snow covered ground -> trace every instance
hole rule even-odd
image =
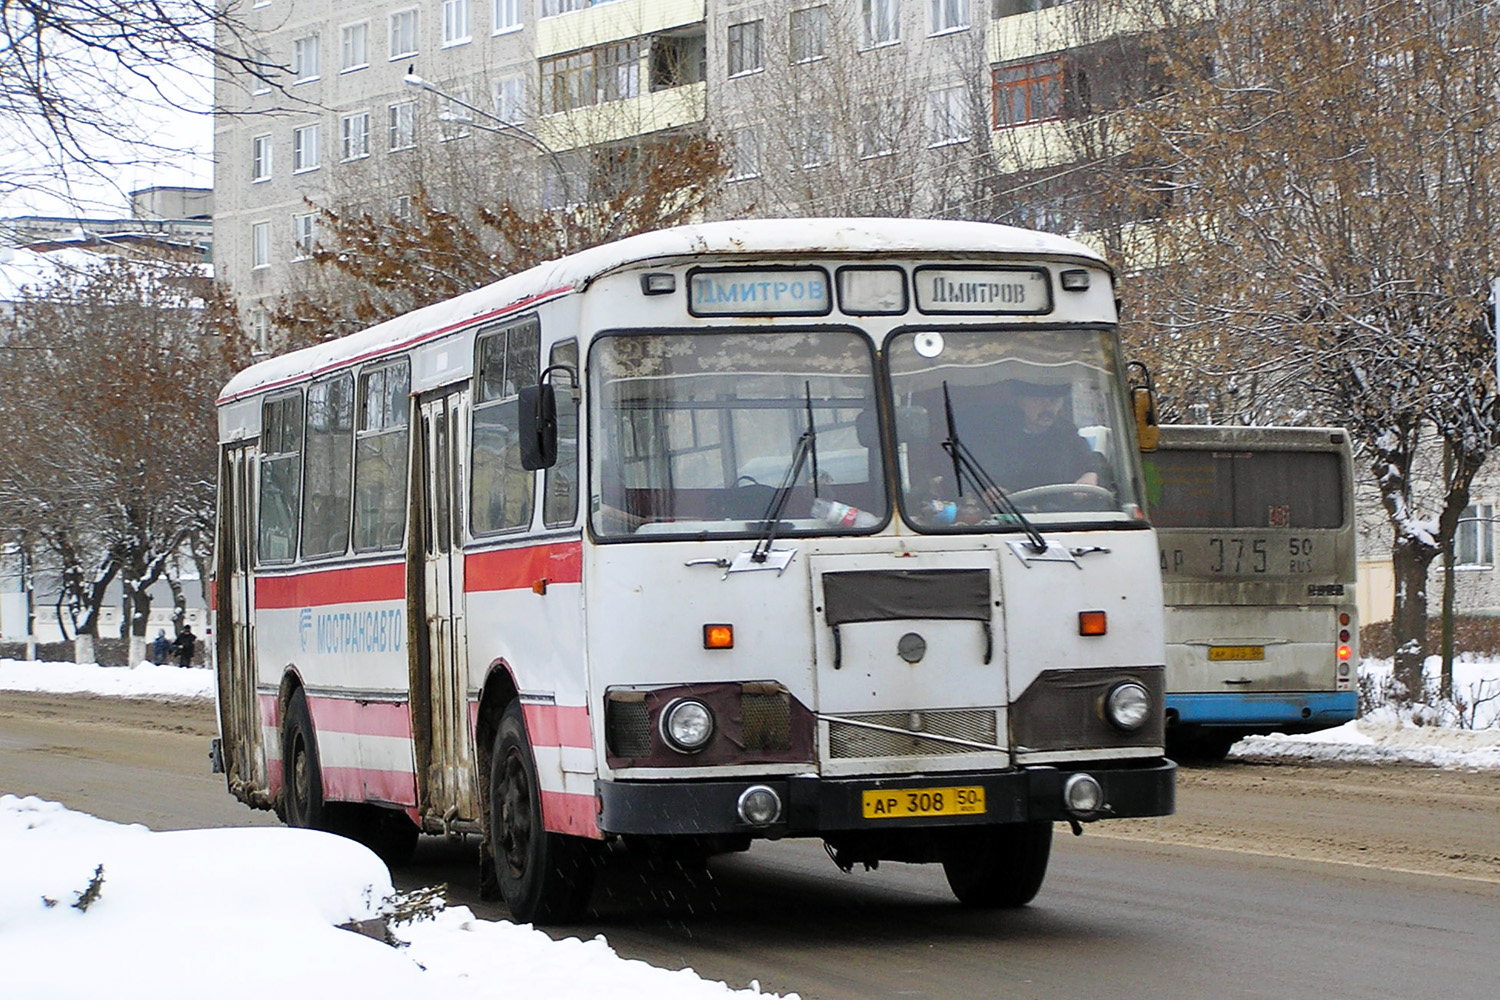
[[[39,1000],[78,1000],[100,996],[162,1000],[277,995],[288,989],[300,995],[356,996],[376,1000],[447,990],[481,998],[537,994],[552,1000],[690,1000],[761,996],[757,983],[738,991],[685,970],[669,971],[617,956],[603,938],[555,940],[527,925],[478,919],[465,906],[400,920],[418,901],[397,896],[383,862],[359,844],[327,834],[276,827],[153,832],[142,826],[113,824],[41,799],[8,794],[0,777],[0,995]],[[1383,708],[1354,723],[1308,737],[1253,737],[1235,745],[1232,756],[1361,762],[1402,761],[1440,767],[1500,768],[1500,662],[1465,658],[1455,665],[1454,690],[1461,705],[1412,713]],[[0,660],[0,689],[144,698],[212,698],[214,675],[208,670],[142,665],[133,669]],[[245,943],[268,941],[274,962],[245,961]],[[390,933],[395,946],[343,927],[361,923]],[[1361,671],[1378,681],[1389,674],[1389,662],[1367,661]],[[1473,728],[1452,726],[1460,712]]]

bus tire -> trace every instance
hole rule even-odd
[[[964,828],[953,832],[944,848],[942,863],[950,888],[963,905],[978,908],[1013,908],[1025,905],[1034,899],[1044,880],[1050,856],[1053,826],[1049,820]]]
[[[593,859],[585,844],[577,838],[547,832],[543,825],[537,773],[519,701],[513,701],[505,710],[496,735],[489,782],[489,834],[499,892],[517,922],[546,923],[571,922],[582,915],[591,893],[596,872]]]
[[[319,757],[315,733],[303,689],[297,688],[290,696],[282,726],[283,820],[289,826],[308,829],[325,829],[325,810]]]

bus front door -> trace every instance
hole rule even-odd
[[[220,474],[220,505],[215,626],[222,762],[230,792],[254,805],[268,793],[263,743],[263,733],[257,686],[258,674],[255,655],[253,554],[252,545],[256,449],[253,444],[224,449]]]
[[[425,821],[446,825],[456,819],[477,819],[477,791],[473,783],[473,755],[468,725],[464,611],[463,514],[464,498],[462,456],[468,399],[466,390],[429,396],[420,400],[418,478],[420,558],[418,609],[425,626],[418,630],[412,689],[412,709],[420,807]]]

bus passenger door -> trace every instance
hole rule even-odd
[[[419,630],[412,705],[420,801],[423,816],[441,822],[477,818],[477,791],[473,780],[474,762],[468,726],[468,692],[464,630],[463,506],[465,494],[462,462],[468,395],[466,389],[427,397],[420,401],[419,470],[420,588],[417,598],[425,627]]]
[[[239,798],[257,791],[264,795],[267,784],[257,686],[254,619],[253,537],[256,449],[253,444],[224,449],[220,473],[219,530],[215,590],[216,614],[215,629],[222,757],[229,790]]]

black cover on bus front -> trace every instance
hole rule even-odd
[[[988,571],[981,569],[935,569],[931,570],[890,570],[833,572],[823,574],[824,612],[828,624],[907,619],[989,620],[991,616],[990,577]]]

